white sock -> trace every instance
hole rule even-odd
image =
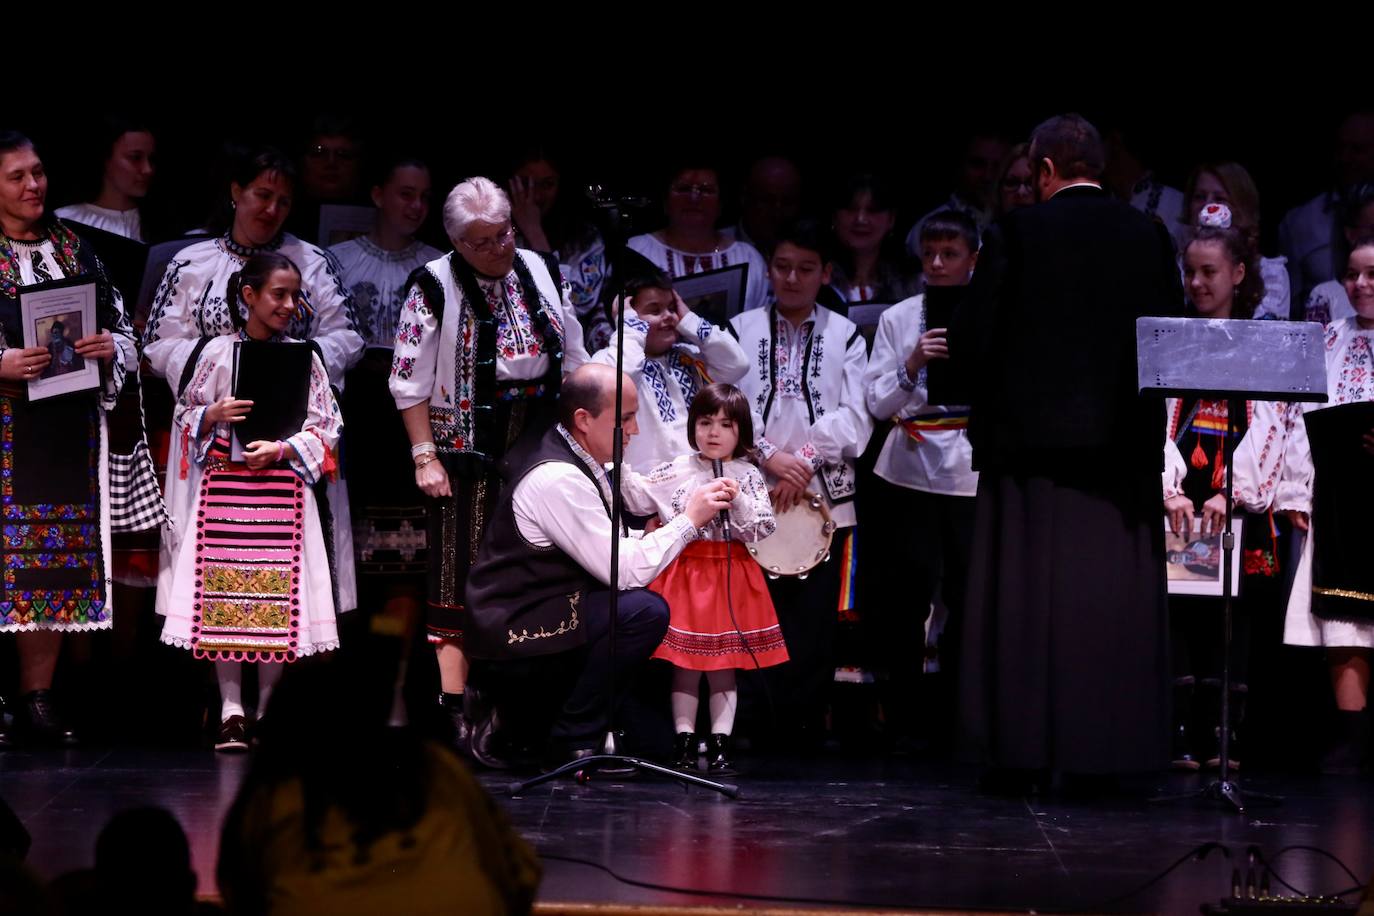
[[[272,690],[280,678],[284,668],[283,664],[272,663],[258,665],[258,698],[256,710],[259,720],[267,709]]]
[[[676,734],[695,732],[699,701],[698,694],[701,672],[675,667],[673,673],[671,700],[671,708]]]
[[[215,663],[215,669],[222,700],[221,715],[221,723],[233,716],[243,716],[245,712],[241,699],[242,687],[242,662],[220,660]]]
[[[724,670],[707,672],[707,679],[710,687],[709,704],[712,734],[732,734],[737,704],[736,673],[733,668]]]

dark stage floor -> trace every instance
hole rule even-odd
[[[1082,909],[1187,913],[1226,894],[1232,868],[1252,842],[1272,856],[1287,845],[1312,845],[1331,851],[1365,879],[1374,867],[1374,782],[1339,778],[1256,778],[1247,786],[1285,793],[1287,802],[1276,808],[1253,807],[1244,817],[1192,805],[1155,806],[1129,801],[1076,802],[1037,798],[990,798],[976,794],[966,770],[896,759],[825,756],[805,760],[774,758],[751,760],[753,775],[738,778],[744,794],[737,801],[647,778],[622,784],[558,782],[509,800],[506,775],[482,777],[541,854],[586,859],[636,881],[715,892],[701,897],[624,884],[593,865],[546,858],[544,901],[761,905],[725,892],[841,904],[877,904],[893,907]],[[96,832],[114,812],[134,805],[157,804],[171,809],[187,828],[203,892],[212,889],[219,819],[231,798],[247,760],[193,750],[87,749],[65,752],[0,754],[0,791],[34,835],[29,863],[45,877],[90,864]],[[1274,863],[1281,876],[1306,892],[1335,892],[1353,884],[1334,864],[1296,850]],[[1199,844],[1217,841],[1233,850],[1231,863],[1214,852],[1204,862],[1188,862],[1150,888],[1118,902]],[[1197,777],[1169,778],[1177,790],[1197,784]]]

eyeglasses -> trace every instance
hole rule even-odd
[[[1029,177],[1020,179],[1008,176],[1002,179],[1001,186],[1004,190],[1012,191],[1020,189],[1024,189],[1029,190],[1033,189],[1033,180]]]
[[[356,151],[350,147],[335,148],[317,144],[307,149],[307,156],[312,159],[327,160],[333,160],[341,162],[352,162],[356,157]]]
[[[460,239],[461,244],[469,250],[475,253],[486,253],[497,250],[502,250],[513,242],[514,236],[514,227],[508,227],[496,236],[482,239],[476,242],[470,242],[465,239]]]
[[[670,186],[670,192],[675,195],[684,196],[694,195],[704,197],[716,197],[719,193],[718,186],[711,184],[678,183]]]

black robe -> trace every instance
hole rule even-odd
[[[1092,187],[1068,188],[1045,203],[1015,211],[987,232],[975,278],[950,330],[951,357],[964,362],[973,379],[970,430],[974,467],[980,471],[975,540],[969,576],[961,685],[961,732],[966,751],[993,766],[1098,774],[1144,771],[1164,765],[1167,750],[1169,665],[1161,490],[1163,407],[1159,398],[1141,397],[1136,385],[1135,320],[1142,315],[1182,315],[1183,299],[1172,241],[1164,227]]]

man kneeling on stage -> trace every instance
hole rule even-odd
[[[685,512],[651,533],[620,531],[617,628],[612,660],[609,635],[611,492],[606,466],[611,459],[615,424],[615,370],[589,363],[564,379],[559,404],[560,421],[530,451],[512,458],[508,483],[468,577],[465,648],[475,663],[468,702],[488,709],[469,709],[475,720],[470,756],[486,766],[504,765],[492,744],[493,732],[513,726],[522,736],[552,734],[554,759],[595,753],[607,729],[612,699],[607,693],[613,664],[616,681],[650,656],[666,633],[670,613],[662,597],[644,589],[719,511],[728,507],[735,490],[729,481],[717,479],[693,491]],[[636,431],[637,396],[632,382],[625,380],[621,421],[626,442]]]

